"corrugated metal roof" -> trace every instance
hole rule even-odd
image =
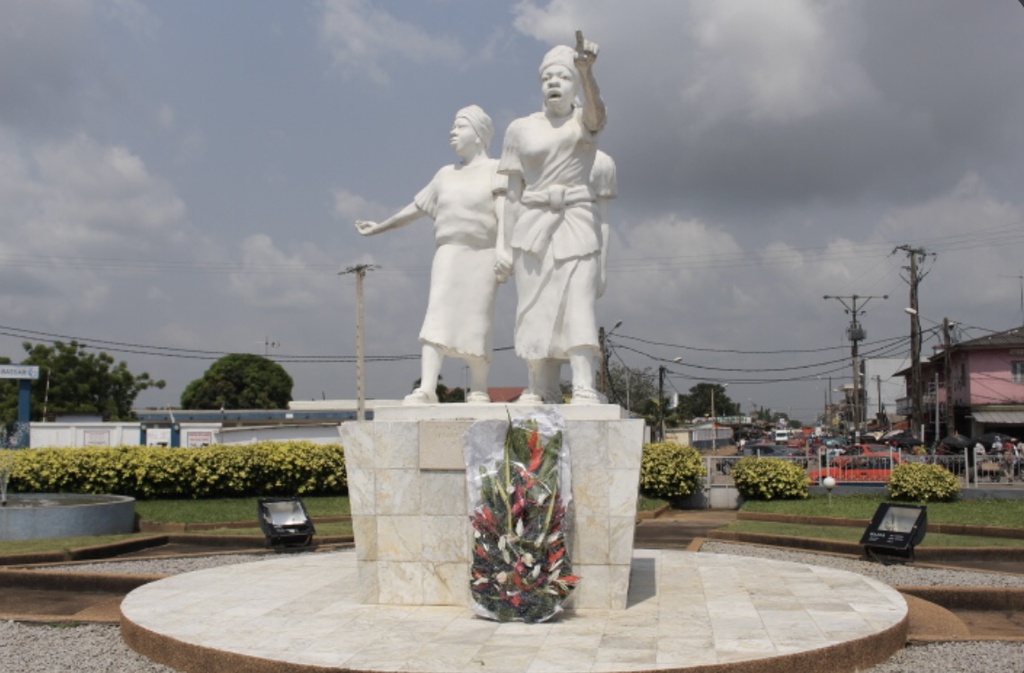
[[[974,420],[980,423],[991,424],[1020,425],[1024,424],[1024,410],[1018,411],[973,411],[971,414]]]
[[[1024,347],[1024,327],[1020,327],[1002,332],[988,335],[955,344],[953,349],[980,349],[993,348]]]

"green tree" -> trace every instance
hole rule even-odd
[[[201,378],[194,380],[187,385],[181,397],[181,407],[188,409],[267,409],[286,408],[292,399],[293,379],[282,366],[262,356],[251,354],[229,354],[214,362]]]
[[[658,387],[656,379],[656,373],[650,368],[632,368],[616,363],[610,363],[608,371],[609,377],[609,400],[637,414],[644,415],[646,408],[651,400],[656,400],[658,395]]]
[[[466,401],[466,392],[462,387],[448,388],[443,382],[443,376],[439,376],[435,392],[439,403],[461,403]],[[421,383],[421,379],[416,379],[413,384],[412,390],[419,388]]]
[[[706,416],[710,417],[712,413],[712,391],[714,391],[714,415],[718,417],[739,415],[739,405],[731,400],[725,392],[726,388],[721,384],[704,382],[691,387],[687,402],[692,417]]]
[[[73,413],[96,414],[111,422],[134,419],[133,406],[136,398],[140,392],[151,387],[164,388],[164,380],[153,380],[148,373],[134,375],[124,361],[115,363],[114,358],[105,352],[87,352],[86,347],[74,340],[68,343],[57,341],[53,345],[22,343],[27,356],[20,364],[35,365],[40,368],[40,379],[32,385],[32,421],[42,420],[44,412],[49,416]],[[0,388],[0,413],[5,424],[17,421],[18,405],[18,387],[16,381],[4,381]],[[1,358],[9,363],[9,358]]]

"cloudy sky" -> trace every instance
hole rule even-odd
[[[536,66],[550,45],[571,42],[577,27],[602,47],[595,71],[610,114],[601,147],[617,160],[620,197],[614,204],[608,292],[599,303],[599,321],[614,331],[615,356],[633,368],[668,367],[670,390],[686,391],[700,380],[727,383],[731,399],[808,419],[820,411],[829,386],[850,380],[844,304],[822,296],[858,297],[866,356],[908,357],[910,322],[905,247],[923,250],[920,306],[925,330],[949,316],[967,338],[1024,324],[1024,68],[1024,7],[1016,0],[772,0],[562,0],[521,2],[309,0],[3,0],[0,58],[0,354],[22,360],[21,341],[77,338],[169,383],[139,397],[139,406],[176,405],[185,386],[225,352],[268,353],[292,373],[295,399],[355,398],[355,276],[337,272],[358,264],[379,264],[366,278],[367,395],[400,398],[418,376],[418,331],[426,300],[433,240],[429,219],[373,238],[356,234],[354,219],[382,219],[408,203],[439,167],[454,160],[446,138],[455,110],[475,102],[491,113],[498,131],[493,154],[509,121],[540,108]],[[500,290],[492,385],[525,385],[525,367],[511,352],[514,284]],[[465,367],[450,360],[442,372],[448,385],[465,385]]]

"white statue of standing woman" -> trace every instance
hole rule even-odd
[[[433,217],[436,248],[432,265],[428,307],[419,336],[422,346],[420,385],[403,400],[407,404],[437,403],[436,389],[445,356],[460,358],[469,366],[470,388],[466,401],[470,403],[490,403],[487,384],[491,360],[494,302],[498,284],[508,273],[496,273],[496,247],[505,210],[505,178],[497,173],[497,160],[489,157],[487,152],[494,133],[492,120],[479,106],[473,105],[457,111],[450,135],[450,144],[460,159],[459,163],[442,167],[427,186],[420,191],[409,205],[383,222],[357,221],[355,225],[360,234],[370,235],[405,226],[425,216]]]
[[[599,346],[594,302],[604,289],[608,228],[600,201],[610,197],[607,188],[601,200],[595,190],[599,178],[610,185],[614,197],[614,165],[606,154],[597,165],[597,136],[606,124],[606,112],[592,69],[599,47],[576,31],[577,47],[557,46],[546,54],[539,69],[543,110],[513,121],[506,132],[498,171],[509,177],[504,232],[495,269],[500,275],[514,269],[518,299],[515,332],[515,352],[528,362],[528,388],[520,398],[521,403],[563,402],[557,381],[562,363],[568,361],[572,371],[572,404],[599,404],[605,401],[595,388],[594,372]]]

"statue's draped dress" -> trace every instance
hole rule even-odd
[[[468,165],[450,165],[441,168],[429,183],[414,198],[415,205],[434,220],[435,246],[427,310],[419,336],[420,341],[434,346],[447,356],[478,357],[489,361],[491,356],[494,303],[498,282],[494,270],[497,233],[496,197],[504,195],[506,179],[496,173],[497,159],[488,158]]]
[[[599,348],[595,311],[596,292],[599,280],[600,225],[594,192],[590,180],[597,150],[597,137],[582,124],[581,110],[577,107],[569,117],[553,122],[542,111],[513,121],[506,133],[498,171],[513,180],[520,176],[524,185],[523,197],[506,226],[512,228],[511,239],[518,299],[515,333],[516,354],[527,360],[566,359],[570,348]]]

